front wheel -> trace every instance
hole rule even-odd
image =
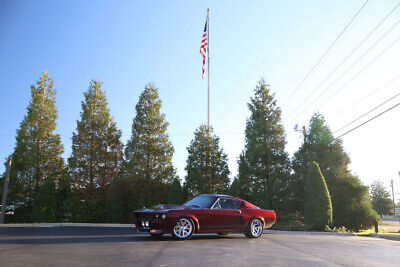
[[[188,218],[182,218],[178,220],[172,232],[172,236],[176,239],[178,240],[182,240],[189,239],[194,233],[195,226],[192,220]]]
[[[263,233],[264,226],[262,221],[260,219],[254,218],[250,220],[246,229],[244,232],[245,235],[250,238],[256,238],[260,237]]]

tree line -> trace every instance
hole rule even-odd
[[[59,135],[55,133],[57,116],[55,83],[45,70],[36,83],[31,86],[31,97],[26,114],[17,131],[10,178],[8,205],[13,208],[15,214],[6,216],[6,222],[101,222],[132,223],[132,210],[162,203],[181,204],[194,195],[205,193],[229,194],[246,199],[262,208],[273,209],[278,213],[278,227],[288,222],[295,222],[309,229],[322,229],[328,226],[342,226],[356,230],[368,227],[378,218],[373,208],[368,186],[363,185],[358,177],[349,170],[350,159],[344,150],[342,141],[334,138],[332,132],[321,114],[313,114],[308,127],[303,129],[303,142],[291,160],[285,149],[286,137],[281,118],[281,111],[274,96],[265,80],[259,81],[248,104],[251,115],[246,121],[245,136],[245,146],[238,159],[238,173],[231,183],[227,155],[219,143],[219,137],[205,125],[200,125],[194,132],[194,137],[187,148],[188,156],[186,162],[184,182],[179,178],[172,163],[174,149],[167,133],[168,123],[163,113],[157,87],[151,83],[147,84],[139,98],[132,124],[131,136],[126,145],[121,142],[121,133],[110,114],[106,97],[99,80],[92,80],[82,102],[80,116],[76,123],[76,128],[72,135],[72,153],[66,162],[62,156],[64,149]]]

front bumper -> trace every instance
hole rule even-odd
[[[136,223],[135,221],[137,231],[143,232],[156,233],[164,233],[164,234],[173,232],[172,231],[173,225],[171,226],[169,221],[166,219],[156,219],[152,220],[140,219],[136,219]]]

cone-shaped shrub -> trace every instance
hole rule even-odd
[[[306,227],[310,230],[324,230],[326,226],[332,224],[332,205],[330,195],[324,178],[319,166],[316,162],[312,162],[309,170],[306,184],[305,207],[305,217]]]

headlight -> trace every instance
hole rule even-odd
[[[156,214],[156,218],[160,217],[158,216],[160,215]]]
[[[166,214],[163,214],[162,217],[162,219],[166,219]]]

